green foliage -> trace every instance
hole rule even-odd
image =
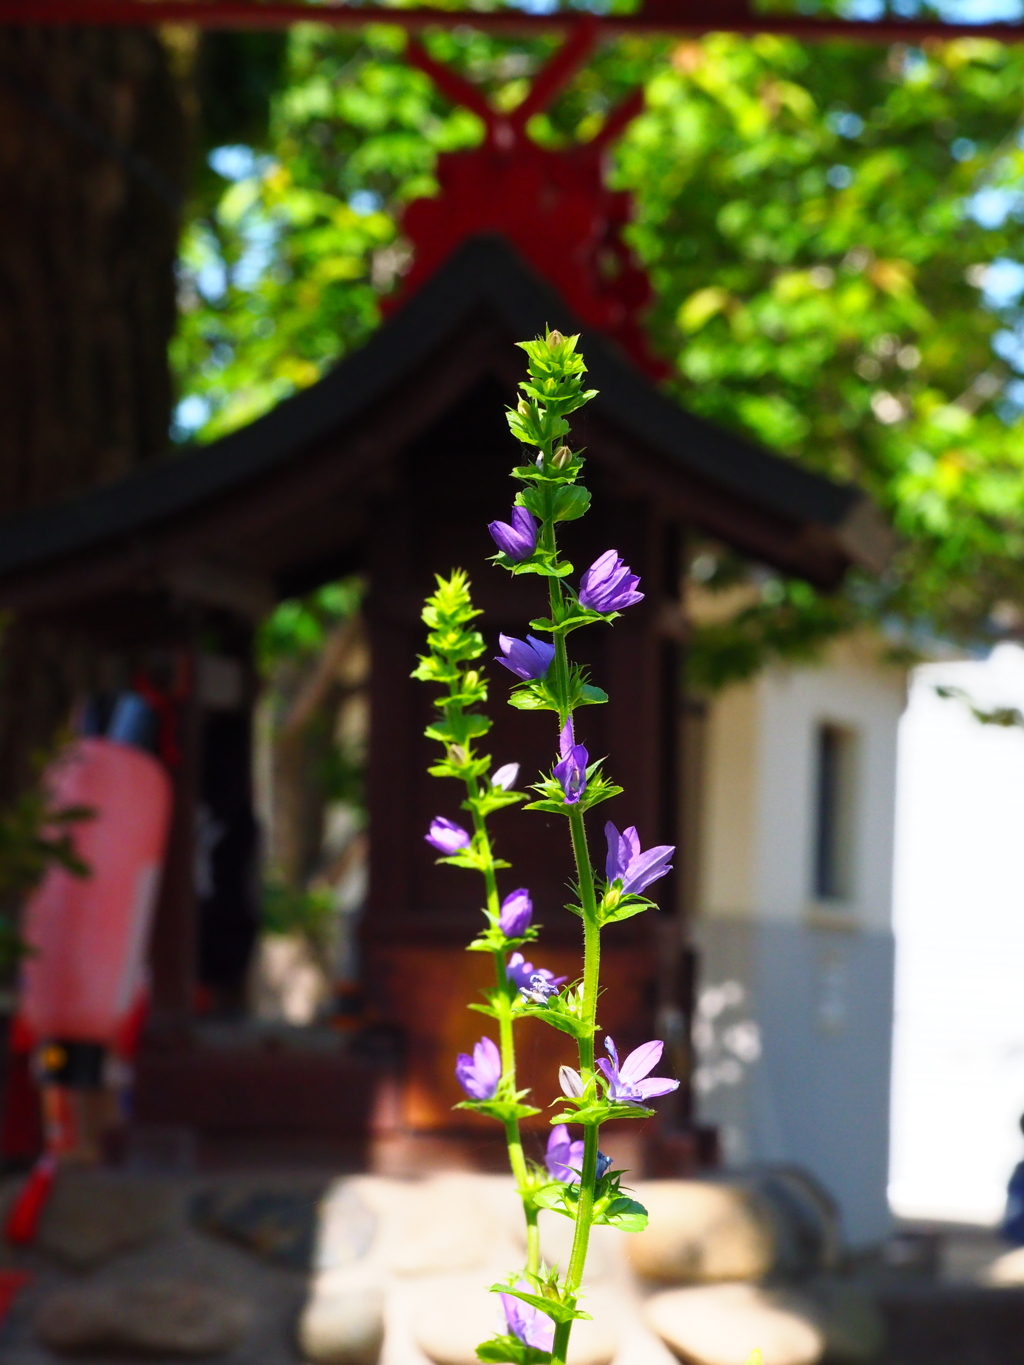
[[[629,1233],[641,1233],[648,1224],[648,1214],[644,1206],[621,1192],[621,1178],[626,1172],[621,1169],[609,1172],[596,1183],[593,1218],[594,1225],[608,1225]],[[540,1206],[575,1220],[578,1210],[580,1191],[580,1184],[555,1182],[548,1185],[535,1196]]]
[[[836,600],[789,585],[730,625],[697,631],[693,668],[700,686],[717,687],[775,657],[804,658],[852,624],[883,618],[965,639],[994,638],[1007,605],[1024,608],[1024,470],[1021,281],[988,267],[1021,256],[1023,150],[1018,141],[1024,51],[977,38],[910,48],[715,35],[681,43],[626,37],[604,47],[530,132],[549,147],[592,137],[613,104],[637,81],[646,81],[647,108],[619,144],[613,176],[637,202],[632,242],[649,267],[657,296],[649,323],[657,344],[676,369],[668,387],[689,409],[756,438],[816,470],[864,484],[902,536],[895,567],[869,602],[857,588]],[[476,116],[450,107],[423,74],[403,64],[401,34],[383,25],[341,35],[307,25],[292,31],[283,84],[273,100],[266,152],[188,225],[182,258],[183,317],[174,355],[183,393],[201,400],[203,440],[235,427],[318,375],[369,335],[404,259],[395,224],[403,203],[433,190],[437,152],[475,144],[482,134]],[[494,38],[467,29],[429,35],[431,51],[481,84],[497,107],[513,109],[554,40]]]
[[[95,813],[91,808],[82,806],[55,807],[40,775],[47,756],[42,755],[36,760],[40,776],[32,787],[0,812],[0,905],[11,904],[34,889],[51,867],[61,867],[78,877],[88,877],[89,869],[76,852],[73,833],[75,825],[92,818]],[[0,979],[6,979],[27,951],[12,914],[0,912]]]
[[[171,353],[183,394],[197,401],[199,417],[178,431],[182,439],[197,428],[206,441],[248,422],[287,395],[316,381],[329,365],[365,339],[379,322],[379,297],[391,287],[406,258],[396,239],[395,213],[402,202],[434,190],[433,169],[436,151],[472,144],[479,137],[479,122],[472,114],[447,108],[427,77],[402,62],[403,35],[392,27],[372,26],[361,35],[333,33],[302,24],[291,30],[283,81],[271,108],[267,155],[236,158],[233,181],[223,180],[220,197],[203,196],[186,228],[181,249],[181,322]]]
[[[622,793],[624,789],[606,779],[601,771],[602,759],[586,767],[587,783],[576,804],[581,812]],[[555,777],[540,779],[532,788],[540,794],[541,799],[528,803],[523,809],[568,815],[572,807],[567,804],[562,786]]]
[[[485,647],[482,635],[470,625],[481,612],[472,605],[469,582],[465,572],[455,569],[448,580],[436,575],[437,592],[428,598],[421,615],[428,628],[428,653],[420,657],[412,678],[441,685],[448,690],[433,702],[442,713],[442,719],[427,727],[425,736],[446,746],[443,759],[429,770],[433,776],[461,778],[469,784],[469,799],[480,811],[478,782],[490,769],[490,756],[474,756],[472,743],[492,728],[488,716],[465,709],[481,705],[487,700],[487,683],[482,671],[466,666],[482,655]],[[489,861],[490,851],[474,847],[443,861],[466,867],[482,869],[481,857]]]
[[[503,1362],[509,1365],[547,1365],[551,1358],[549,1352],[527,1346],[516,1337],[511,1335],[499,1335],[476,1347],[477,1358],[491,1365],[498,1365]]]
[[[719,35],[679,46],[647,85],[647,113],[631,127],[618,156],[618,182],[634,188],[638,211],[633,240],[650,267],[658,295],[652,324],[662,348],[678,368],[671,388],[691,410],[756,437],[825,474],[860,481],[886,510],[903,538],[894,574],[875,610],[962,636],[988,632],[995,603],[1022,600],[1021,551],[1024,547],[1024,452],[1008,327],[1020,321],[1016,298],[1004,306],[978,298],[989,262],[1020,254],[1018,199],[992,199],[995,186],[1014,187],[1023,167],[1017,141],[1024,53],[989,41],[965,39],[920,50]],[[856,611],[787,593],[784,600],[747,614],[735,632],[703,640],[700,671],[709,683],[750,669],[760,646],[802,653],[811,639],[839,631]]]
[[[984,725],[991,725],[1001,728],[1024,728],[1024,714],[1019,708],[1010,706],[998,706],[991,708],[979,707],[970,694],[958,687],[947,685],[939,685],[935,690],[938,696],[946,700],[956,700],[965,705],[975,720]]]
[[[257,657],[262,672],[267,676],[280,664],[307,661],[319,654],[332,627],[352,617],[359,608],[363,592],[363,582],[357,578],[349,578],[325,585],[305,597],[286,599],[267,617],[260,627],[257,643]]]
[[[315,947],[321,947],[329,933],[333,915],[333,897],[330,888],[297,889],[273,880],[264,887],[262,907],[262,925],[264,932],[276,935],[297,935],[305,938]]]
[[[688,683],[696,692],[713,693],[729,683],[750,679],[767,663],[783,660],[796,663],[813,661],[826,643],[873,619],[872,604],[857,599],[849,588],[843,594],[821,595],[803,581],[771,577],[762,587],[755,600],[719,622],[696,622],[691,631],[686,659]]]
[[[491,1292],[508,1294],[538,1309],[548,1315],[555,1323],[565,1323],[580,1319],[591,1319],[590,1314],[580,1310],[558,1298],[544,1294],[534,1294],[517,1286],[502,1284],[495,1284],[490,1287]]]
[[[41,785],[37,785],[0,813],[0,895],[22,893],[36,886],[50,866],[57,865],[79,876],[88,876],[88,869],[75,852],[72,826],[95,816],[93,809],[81,806],[54,808],[48,794]]]

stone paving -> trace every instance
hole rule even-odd
[[[438,1208],[486,1204],[485,1190],[503,1200],[501,1181],[462,1174],[415,1185],[359,1176],[332,1184],[328,1174],[275,1171],[241,1174],[159,1176],[95,1172],[65,1176],[44,1218],[36,1247],[19,1252],[0,1244],[0,1268],[24,1268],[33,1274],[0,1329],[1,1365],[125,1365],[125,1361],[170,1365],[184,1356],[157,1343],[177,1341],[183,1349],[212,1351],[220,1365],[288,1365],[331,1357],[310,1331],[312,1305],[342,1307],[343,1321],[325,1319],[329,1332],[352,1332],[352,1304],[366,1317],[380,1296],[389,1328],[382,1365],[472,1365],[467,1331],[453,1330],[468,1311],[460,1286],[465,1278],[483,1332],[493,1314],[493,1298],[476,1300],[476,1280],[498,1273],[511,1246],[493,1209],[481,1219],[439,1216]],[[745,1319],[759,1332],[776,1332],[765,1365],[818,1359],[822,1332],[829,1337],[828,1365],[1024,1365],[1024,1288],[991,1289],[991,1267],[1006,1248],[985,1230],[944,1227],[905,1229],[884,1252],[823,1271],[806,1264],[793,1287],[778,1282],[778,1264],[796,1253],[777,1235],[767,1249],[736,1195],[725,1220],[721,1191],[670,1189],[668,1182],[640,1196],[678,1209],[685,1195],[694,1208],[715,1209],[716,1235],[692,1230],[685,1250],[694,1275],[716,1276],[733,1264],[731,1283],[688,1286],[648,1280],[660,1255],[674,1266],[681,1254],[678,1236],[625,1261],[619,1243],[596,1247],[593,1327],[580,1334],[580,1365],[673,1365],[672,1343],[682,1321],[688,1334],[675,1354],[717,1365],[742,1354]],[[91,1348],[71,1356],[42,1344],[40,1332],[58,1344],[76,1333],[110,1338],[110,1329],[95,1324],[112,1312],[128,1325],[120,1350]],[[309,1271],[318,1206],[326,1210],[318,1272]],[[350,1347],[349,1365],[376,1358],[372,1331],[366,1347]],[[19,1183],[0,1183],[0,1218]],[[354,1299],[333,1298],[353,1275]],[[721,1325],[727,1319],[740,1329],[731,1346]],[[311,1355],[297,1345],[303,1320]],[[889,1338],[884,1346],[872,1337],[880,1323]],[[835,1256],[826,1238],[816,1255]],[[609,1327],[619,1345],[606,1345]]]
[[[0,1265],[25,1267],[34,1278],[20,1294],[0,1332],[0,1361],[7,1365],[67,1365],[69,1356],[49,1350],[38,1341],[33,1324],[44,1303],[60,1290],[139,1284],[148,1281],[172,1281],[203,1286],[247,1305],[252,1316],[242,1340],[226,1354],[217,1357],[221,1365],[292,1365],[302,1359],[295,1344],[295,1323],[307,1292],[307,1269],[287,1256],[275,1260],[196,1226],[191,1214],[210,1191],[240,1195],[270,1191],[304,1197],[311,1212],[327,1179],[293,1174],[272,1173],[241,1177],[145,1178],[152,1202],[165,1210],[159,1230],[149,1221],[146,1240],[103,1256],[90,1265],[39,1248],[14,1253],[9,1247],[0,1252]],[[81,1365],[107,1365],[108,1360],[125,1365],[126,1353],[115,1355],[95,1352],[75,1355]],[[165,1365],[182,1360],[180,1355],[148,1352],[144,1358],[152,1365]],[[17,1182],[8,1182],[0,1193],[0,1203],[9,1200]],[[43,1244],[53,1243],[55,1230],[51,1222],[49,1238],[41,1234]],[[66,1241],[75,1242],[81,1229],[71,1228]],[[128,1352],[127,1359],[144,1357]]]

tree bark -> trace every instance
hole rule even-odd
[[[0,31],[0,315],[0,514],[69,496],[119,476],[166,451],[171,395],[166,349],[175,322],[174,273],[183,154],[181,103],[160,38],[148,31],[7,29]]]
[[[172,397],[167,351],[175,321],[175,260],[186,141],[182,97],[160,35],[148,30],[9,28],[0,29],[0,445],[0,516],[78,495],[166,453]],[[29,752],[46,742],[95,664],[90,650],[58,629],[21,621],[8,626],[0,666],[0,793],[24,783]]]

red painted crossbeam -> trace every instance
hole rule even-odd
[[[0,0],[0,24],[44,25],[129,26],[183,23],[214,29],[276,29],[307,20],[345,29],[384,21],[410,30],[467,25],[495,31],[564,30],[592,17],[576,11],[535,14],[506,9],[494,11],[451,10],[362,5],[310,4],[295,0],[147,0]],[[657,32],[695,36],[710,32],[770,33],[794,36],[806,40],[841,38],[870,42],[920,42],[926,38],[993,37],[1009,43],[1024,40],[1024,23],[961,24],[891,18],[866,21],[750,13],[743,0],[656,0],[637,15],[599,16],[597,26],[607,32]]]

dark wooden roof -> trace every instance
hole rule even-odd
[[[357,513],[380,488],[388,455],[415,438],[483,377],[498,378],[510,396],[524,370],[522,355],[510,343],[540,333],[546,325],[583,332],[582,347],[598,397],[586,410],[577,436],[631,488],[657,496],[679,519],[698,524],[745,553],[826,587],[836,584],[852,562],[880,569],[888,554],[889,534],[873,506],[857,487],[830,482],[686,412],[649,382],[605,338],[578,327],[557,296],[498,238],[471,240],[362,347],[310,388],[293,396],[248,426],[212,444],[187,450],[76,500],[0,521],[0,604],[42,607],[123,586],[129,577],[157,576],[197,556],[268,577],[278,590],[302,570],[302,556],[325,564],[366,533]],[[329,545],[315,542],[316,509],[334,497]]]

